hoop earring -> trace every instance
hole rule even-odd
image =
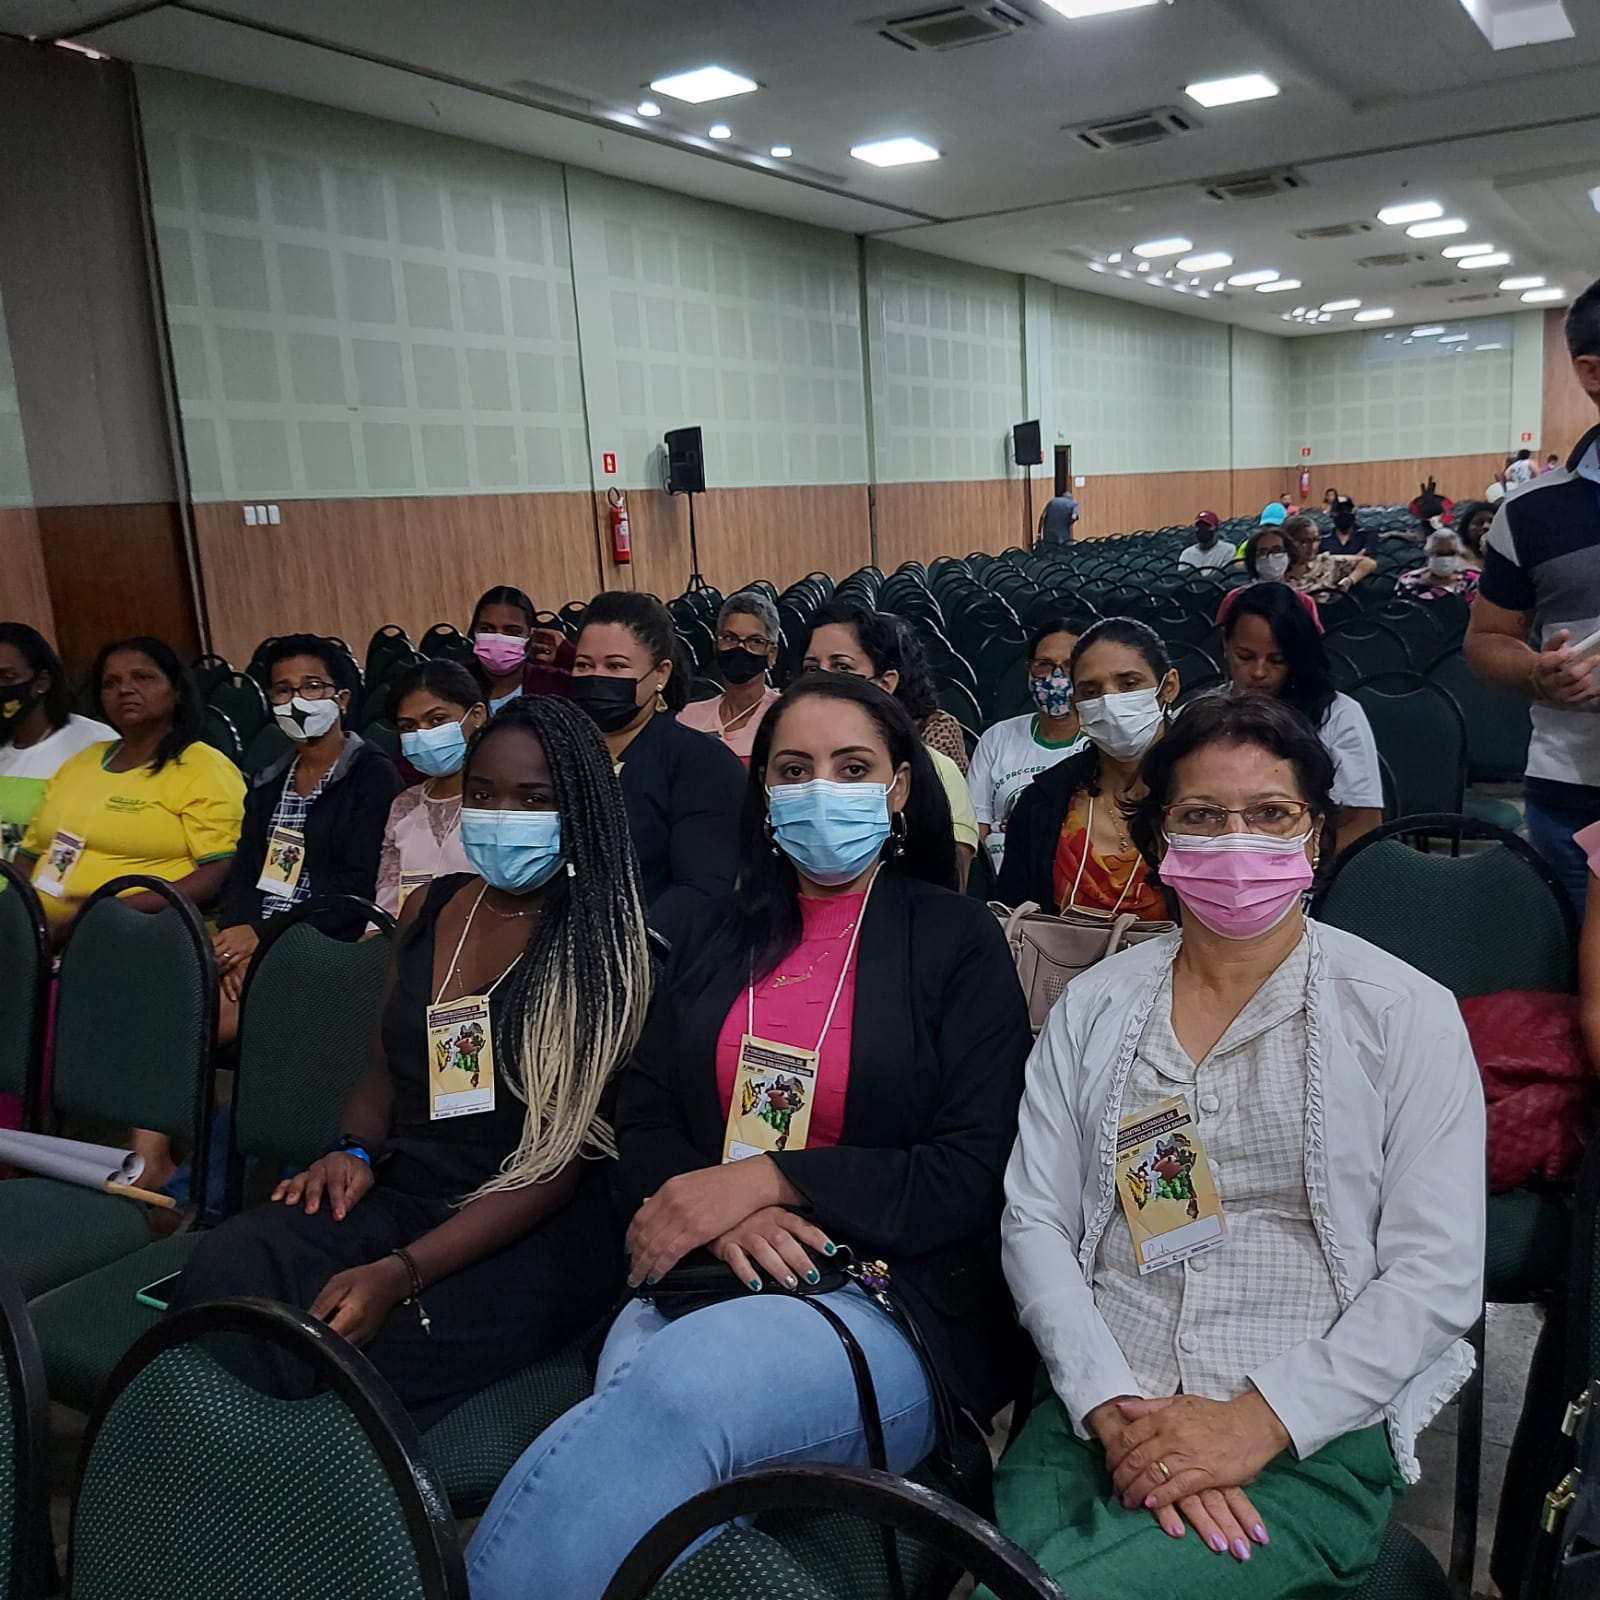
[[[894,857],[899,858],[905,856],[908,833],[908,827],[903,811],[893,814],[890,830],[891,852]]]

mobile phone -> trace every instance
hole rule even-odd
[[[160,1312],[168,1311],[172,1292],[181,1276],[181,1272],[175,1272],[150,1283],[135,1292],[136,1303]]]
[[[1577,641],[1569,641],[1567,648],[1572,651],[1573,659],[1580,659],[1600,649],[1600,628]]]

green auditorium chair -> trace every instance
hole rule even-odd
[[[391,676],[391,669],[396,662],[414,663],[419,657],[405,629],[394,623],[377,629],[367,644],[363,678],[369,684],[385,681]]]
[[[207,697],[206,704],[214,707],[230,720],[243,747],[247,749],[260,730],[271,722],[272,716],[262,682],[249,674],[234,674],[216,685]]]
[[[214,688],[234,677],[233,667],[224,657],[214,654],[203,654],[190,663],[190,671],[202,699],[207,699]]]
[[[26,875],[12,864],[0,858],[0,973],[5,974],[0,986],[0,1094],[12,1095],[23,1104],[22,1127],[37,1128],[51,962],[46,923],[39,900]]]
[[[145,876],[116,878],[87,898],[63,957],[58,984],[50,1106],[56,1118],[114,1138],[133,1126],[154,1130],[194,1146],[185,1220],[191,1220],[205,1189],[205,1140],[211,1103],[210,1059],[216,1031],[217,973],[206,928],[195,908],[167,882]],[[50,1178],[18,1175],[0,1184],[0,1255],[29,1299],[116,1261],[148,1245],[150,1232],[144,1203]],[[166,905],[156,914],[135,910],[116,897],[135,889],[158,895]]]
[[[0,1389],[0,1595],[7,1600],[36,1600],[57,1590],[50,1516],[49,1450],[50,1444],[49,1404],[38,1349],[21,1292],[8,1274],[0,1271],[0,1371],[5,1379]]]
[[[1362,677],[1368,678],[1389,673],[1404,673],[1412,670],[1411,657],[1403,640],[1386,624],[1360,614],[1347,620],[1340,620],[1329,612],[1323,614],[1325,646],[1339,650],[1355,664]]]
[[[202,741],[222,753],[237,766],[242,766],[244,757],[243,743],[236,727],[230,718],[215,705],[206,705],[203,730],[201,736]]]
[[[1415,673],[1389,673],[1362,679],[1349,691],[1368,717],[1379,753],[1389,764],[1395,779],[1397,806],[1402,814],[1455,814],[1463,811],[1467,771],[1467,732],[1459,707],[1445,689]]]
[[[86,1432],[71,1520],[67,1587],[74,1600],[428,1600],[468,1600],[463,1552],[449,1511],[418,1451],[414,1426],[370,1364],[324,1324],[299,1310],[264,1300],[235,1300],[200,1306],[162,1320],[121,1362]]]
[[[224,1208],[230,1215],[246,1203],[248,1178],[264,1191],[284,1169],[301,1170],[330,1147],[337,1135],[344,1097],[368,1062],[371,1037],[382,1004],[393,919],[368,901],[351,896],[316,896],[270,921],[247,973],[242,992]],[[134,1298],[140,1288],[184,1269],[199,1236],[191,1230],[152,1243],[44,1295],[31,1304],[53,1400],[87,1411],[96,1403],[118,1359],[160,1316]],[[379,936],[349,940],[335,935],[373,927]]]
[[[261,641],[256,648],[246,669],[246,674],[264,688],[267,682],[266,658],[270,650],[277,642],[277,636],[270,636]]]
[[[292,740],[280,729],[275,718],[260,729],[246,745],[241,767],[247,779],[269,767],[296,748]]]
[[[1443,601],[1423,601],[1392,594],[1377,601],[1364,613],[1368,620],[1381,623],[1397,634],[1405,645],[1412,670],[1423,671],[1449,646],[1460,642],[1460,632],[1451,633],[1451,616]]]
[[[441,622],[433,625],[425,632],[418,644],[418,652],[422,657],[432,660],[450,660],[464,665],[474,661],[473,641],[451,623]],[[540,624],[565,632],[559,616],[550,614],[548,622]]]
[[[1469,781],[1476,783],[1518,783],[1524,775],[1531,732],[1530,702],[1484,683],[1469,666],[1460,647],[1447,650],[1432,663],[1427,672],[1428,679],[1444,688],[1455,700],[1463,716],[1467,732]]]

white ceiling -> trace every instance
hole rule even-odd
[[[1576,293],[1600,272],[1600,220],[1587,195],[1600,181],[1600,3],[1566,0],[1575,40],[1494,53],[1456,0],[1174,0],[1147,9],[1069,22],[1037,0],[1003,0],[1031,21],[1018,35],[945,52],[909,52],[879,36],[882,21],[935,8],[939,0],[872,6],[841,0],[607,0],[557,5],[548,0],[147,0],[0,0],[0,29],[43,37],[72,37],[130,61],[166,65],[471,137],[690,193],[1276,333],[1304,333],[1281,313],[1346,297],[1395,308],[1398,323],[1521,309],[1517,295],[1496,292],[1503,275],[1540,274]],[[1090,269],[1086,260],[1171,234],[1235,256],[1234,272],[1266,266],[1304,281],[1303,291],[1262,295],[1246,288],[1208,299]],[[649,80],[714,60],[759,80],[758,93],[698,108],[667,101],[654,123],[632,116]],[[1155,146],[1101,154],[1085,149],[1065,128],[1170,104],[1199,121],[1197,131]],[[1403,198],[1435,198],[1472,225],[1460,239],[1415,240],[1374,220],[1379,207]],[[1261,70],[1284,88],[1275,100],[1201,111],[1182,96],[1186,82]],[[912,133],[940,147],[944,159],[926,166],[877,171],[849,157],[854,143]],[[1268,168],[1292,168],[1305,187],[1267,200],[1216,202],[1201,192],[1213,179]],[[1440,255],[1442,246],[1481,238],[1514,255],[1514,267],[1466,274]],[[1334,241],[1302,241],[1297,232],[1362,221],[1373,231]],[[1359,268],[1360,257],[1403,249],[1419,258],[1391,268]],[[713,120],[729,122],[735,137],[719,145],[704,136]],[[793,161],[772,161],[765,150],[790,144]]]

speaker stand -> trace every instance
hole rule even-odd
[[[1031,551],[1034,547],[1035,537],[1032,488],[1032,466],[1025,468],[1025,503],[1024,548]]]
[[[692,491],[687,494],[688,501],[691,571],[686,586],[685,593],[695,593],[711,587],[700,573],[695,516],[695,496]]]

